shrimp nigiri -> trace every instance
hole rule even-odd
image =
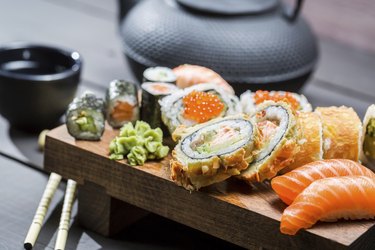
[[[177,77],[176,84],[179,88],[184,88],[189,87],[193,85],[204,83],[214,83],[223,88],[227,92],[234,95],[234,90],[219,74],[212,70],[208,68],[202,66],[185,64],[177,67],[172,70]]]
[[[340,218],[349,219],[370,219],[375,218],[375,178],[363,176],[343,176],[339,177],[332,177],[318,180],[314,182],[301,193],[297,197],[291,205],[285,209],[281,218],[280,231],[285,234],[294,235],[302,228],[309,228],[318,221],[335,221]]]
[[[375,178],[375,174],[370,170],[359,163],[351,160],[343,159],[331,159],[327,160],[324,160],[312,162],[305,165],[283,175],[274,178],[271,182],[272,188],[278,195],[282,201],[289,205],[301,192],[313,182],[319,179],[330,177],[362,175]]]

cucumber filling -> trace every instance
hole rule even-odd
[[[81,112],[80,116],[78,117],[74,120],[75,122],[78,126],[81,131],[95,133],[97,132],[97,130],[94,119],[93,117],[89,115],[85,112]]]

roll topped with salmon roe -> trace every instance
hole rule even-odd
[[[197,124],[206,122],[219,117],[224,117],[241,113],[242,110],[237,96],[227,93],[222,87],[210,83],[206,83],[193,86],[176,92],[164,98],[159,102],[161,107],[162,119],[163,123],[167,126],[171,134],[172,134],[177,127],[181,125],[190,126]]]
[[[250,115],[254,114],[256,111],[256,107],[262,103],[266,101],[276,101],[274,102],[282,101],[290,105],[290,106],[294,111],[303,112],[312,112],[312,107],[305,96],[297,93],[282,91],[275,91],[257,90],[256,92],[252,92],[249,90],[245,92],[240,96],[240,101],[242,106],[243,112]]]

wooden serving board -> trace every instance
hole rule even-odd
[[[289,236],[279,233],[280,217],[285,206],[267,184],[260,184],[251,186],[234,179],[219,183],[192,193],[172,182],[169,177],[169,157],[159,162],[148,162],[143,166],[134,167],[127,165],[125,161],[113,161],[108,158],[109,142],[119,133],[107,126],[101,142],[77,141],[67,133],[65,124],[51,131],[46,138],[45,159],[44,165],[47,171],[59,173],[65,178],[73,179],[81,185],[79,189],[79,210],[78,215],[81,223],[88,228],[106,235],[113,234],[125,225],[133,222],[149,211],[202,231],[246,248],[316,249],[329,249],[364,248],[375,249],[375,221],[342,221],[334,223],[318,223],[312,229],[300,231],[296,236]]]

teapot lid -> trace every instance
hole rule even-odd
[[[187,8],[211,14],[230,15],[234,15],[255,14],[267,11],[272,9],[278,5],[279,1],[277,0],[225,0],[176,0],[178,3]]]

